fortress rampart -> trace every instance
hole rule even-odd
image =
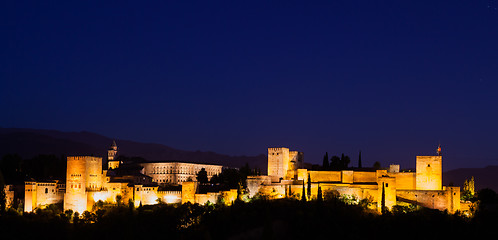
[[[416,156],[416,172],[399,172],[399,165],[391,165],[389,170],[363,170],[319,171],[303,169],[303,153],[281,147],[279,148],[268,148],[268,176],[248,176],[247,181],[249,196],[264,195],[271,199],[288,197],[301,198],[304,191],[308,200],[317,198],[319,185],[323,195],[331,194],[349,198],[353,201],[368,199],[380,211],[383,206],[390,209],[397,204],[403,202],[431,208],[454,212],[461,209],[460,198],[460,187],[442,187],[442,156]],[[149,175],[174,174],[188,174],[193,176],[204,167],[210,176],[221,172],[221,165],[198,165],[191,163],[156,163],[145,165],[144,175],[113,177],[119,181],[113,181],[107,170],[102,170],[102,158],[90,156],[72,156],[67,158],[67,166],[66,183],[25,181],[25,200],[24,207],[27,212],[64,200],[64,210],[70,209],[81,213],[86,210],[91,211],[96,202],[101,201],[112,203],[119,201],[125,204],[131,201],[136,206],[160,203],[195,203],[204,204],[208,202],[214,203],[220,201],[230,204],[237,199],[237,190],[201,193],[198,192],[198,182],[182,179],[181,191],[159,191],[158,181],[151,182]],[[116,155],[116,147],[111,149],[110,155],[113,160]],[[307,189],[309,179],[311,188]]]
[[[287,148],[268,148],[268,175],[269,179],[263,176],[249,178],[247,184],[251,196],[262,194],[270,198],[301,197],[303,186],[307,189],[308,179],[311,179],[311,196],[306,198],[316,198],[319,184],[323,192],[331,192],[341,195],[349,196],[353,199],[368,199],[374,203],[380,212],[383,204],[389,209],[401,202],[415,204],[420,206],[454,212],[460,209],[460,187],[442,187],[442,156],[416,156],[416,172],[399,172],[399,165],[391,165],[389,170],[363,171],[350,170],[334,171],[311,171],[303,168],[293,169],[286,165],[286,159]],[[283,175],[287,171],[296,173]],[[306,195],[309,190],[305,189]]]

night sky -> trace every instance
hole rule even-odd
[[[266,1],[159,1],[151,3],[119,1],[114,2],[64,1],[2,1],[0,9],[0,127],[34,128],[67,131],[92,131],[112,138],[164,144],[177,149],[211,151],[232,155],[249,155],[266,154],[267,148],[283,146],[304,152],[305,162],[320,163],[326,150],[331,155],[349,154],[355,167],[361,148],[363,165],[399,163],[402,168],[414,168],[416,155],[435,155],[438,142],[442,145],[444,171],[462,167],[481,167],[498,164],[498,3],[494,0],[469,0],[465,1],[326,1],[322,2]]]

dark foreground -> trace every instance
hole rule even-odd
[[[236,203],[231,206],[222,206],[216,205],[202,206],[189,204],[179,205],[157,205],[135,209],[126,205],[102,208],[94,214],[84,213],[77,219],[71,216],[71,212],[62,213],[55,207],[21,215],[12,210],[4,213],[0,217],[0,230],[2,239],[161,239],[442,239],[493,239],[498,226],[498,211],[488,207],[487,211],[477,211],[472,219],[457,213],[453,214],[427,209],[405,212],[401,211],[386,213],[381,215],[357,205],[350,205],[337,200],[321,202],[302,202],[295,200],[282,200],[270,201],[260,200],[249,203]]]

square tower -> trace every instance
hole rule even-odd
[[[76,212],[82,213],[83,211],[87,210],[87,191],[97,191],[101,189],[102,185],[102,158],[89,156],[73,156],[67,158],[66,192],[64,198],[64,210],[71,209]]]
[[[416,156],[416,190],[442,190],[442,156]]]
[[[268,148],[268,174],[271,178],[272,182],[279,182],[280,179],[285,177],[289,168],[290,161],[289,150],[288,148],[281,147],[279,148]]]

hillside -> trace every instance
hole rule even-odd
[[[462,168],[453,170],[443,173],[443,184],[448,186],[451,182],[456,186],[463,187],[463,184],[466,179],[470,179],[474,175],[475,183],[475,187],[477,191],[484,188],[489,188],[495,190],[493,191],[498,191],[498,166],[488,166],[483,168]]]
[[[52,130],[26,129],[14,128],[0,128],[0,156],[7,154],[18,154],[24,158],[31,158],[40,154],[53,154],[57,156],[86,155],[100,156],[106,159],[108,148],[114,139],[94,133],[84,131],[80,132],[64,132]],[[266,169],[266,155],[250,156],[231,156],[210,152],[178,150],[161,144],[149,143],[143,143],[120,139],[115,139],[119,148],[118,153],[121,155],[131,157],[142,157],[150,161],[178,161],[219,164],[230,167],[240,167],[247,163],[252,167],[258,167],[265,171]]]

